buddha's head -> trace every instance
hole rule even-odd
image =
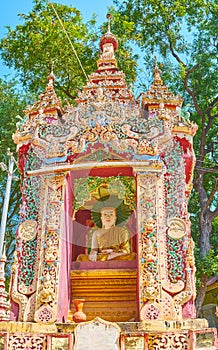
[[[108,229],[114,226],[115,226],[117,217],[116,214],[116,209],[113,207],[105,207],[101,209],[101,214],[102,228]]]

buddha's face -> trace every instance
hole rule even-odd
[[[102,209],[101,212],[102,227],[107,229],[108,228],[112,228],[110,227],[115,226],[116,220],[116,212],[115,208],[111,207],[106,207]]]

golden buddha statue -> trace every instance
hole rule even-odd
[[[106,206],[102,208],[100,212],[100,216],[102,224],[102,227],[94,230],[92,237],[91,246],[91,250],[89,255],[81,254],[77,257],[77,261],[96,261],[119,260],[134,260],[136,257],[136,253],[132,252],[131,253],[130,235],[129,230],[125,227],[116,226],[117,217],[115,208]]]

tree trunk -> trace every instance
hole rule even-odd
[[[203,257],[205,257],[210,249],[210,236],[212,229],[212,224],[211,222],[210,211],[208,210],[204,213],[201,212],[199,220],[200,224],[200,252]]]
[[[198,289],[197,297],[196,298],[195,302],[196,312],[196,316],[199,317],[203,302],[204,302],[205,295],[207,287],[207,283],[208,277],[205,275],[204,274],[201,278],[201,285]]]
[[[210,236],[212,228],[210,213],[210,209],[207,209],[205,213],[202,209],[199,219],[200,227],[200,253],[202,257],[206,257],[210,249]],[[201,284],[199,288],[198,289],[195,303],[196,309],[196,314],[198,318],[199,316],[204,299],[207,287],[207,283],[208,277],[207,275],[202,275],[201,280]]]

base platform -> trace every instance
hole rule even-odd
[[[53,325],[17,322],[0,322],[0,349],[5,350],[79,350],[102,350],[107,348],[111,350],[157,350],[162,349],[171,350],[175,349],[184,350],[213,350],[218,349],[217,332],[215,328],[207,328],[207,321],[204,319],[193,319],[177,321],[130,322],[109,322],[97,317],[93,320],[77,324],[75,323],[57,323]]]
[[[136,301],[137,277],[137,269],[124,269],[111,269],[73,270],[71,271],[72,293],[72,300],[80,298],[85,298],[85,301],[83,310],[87,317],[88,321],[98,317],[111,322],[121,322],[136,321],[138,318],[137,305]],[[72,306],[72,312],[75,311],[73,304]]]

